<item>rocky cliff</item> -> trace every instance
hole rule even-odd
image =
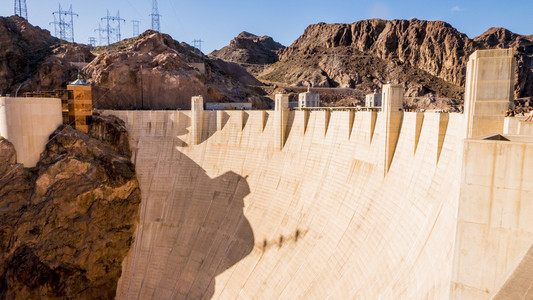
[[[202,95],[205,102],[227,102],[250,101],[261,107],[261,90],[249,88],[249,85],[260,85],[259,81],[235,64],[218,60],[211,60],[189,45],[175,41],[168,35],[152,31],[147,31],[138,37],[123,41],[119,44],[109,47],[82,70],[94,88],[93,102],[98,108],[129,109],[135,108],[162,109],[190,108],[190,100],[192,96]]]
[[[121,264],[133,241],[133,236],[138,220],[141,196],[133,165],[130,161],[130,154],[127,134],[123,122],[111,117],[96,117],[88,135],[66,126],[61,127],[53,133],[36,167],[29,170],[16,163],[16,154],[13,146],[7,140],[0,138],[0,299],[112,299],[115,295],[117,283],[121,273]]]
[[[248,87],[262,84],[237,64],[215,59],[210,59],[185,43],[179,43],[167,35],[149,31],[136,38],[125,40],[107,47],[92,49],[88,46],[62,41],[51,36],[49,32],[33,26],[20,17],[14,16],[8,18],[0,17],[0,94],[21,95],[25,92],[46,91],[65,88],[68,82],[73,81],[80,70],[85,67],[82,72],[85,80],[94,85],[94,106],[101,108],[120,108],[125,109],[140,108],[163,109],[190,108],[190,96],[203,95],[206,101],[250,101],[258,107],[266,107],[266,100],[261,89]],[[98,53],[98,58],[91,51]]]
[[[478,38],[471,39],[448,24],[440,21],[406,20],[394,20],[390,21],[371,19],[348,24],[329,24],[321,23],[309,26],[302,35],[289,47],[281,51],[280,60],[259,77],[267,81],[275,81],[295,85],[331,86],[352,87],[369,91],[379,87],[389,80],[405,84],[408,96],[420,96],[429,93],[452,98],[462,98],[466,66],[469,55],[478,49],[511,47],[516,49],[519,68],[517,70],[519,82],[515,90],[515,97],[533,96],[533,81],[531,59],[533,52],[530,37],[517,35],[501,29],[491,29]]]
[[[219,50],[216,50],[209,54],[210,57],[217,58],[227,61],[234,62],[239,64],[251,72],[258,70],[262,70],[263,66],[262,65],[275,63],[279,60],[278,51],[285,48],[285,47],[268,36],[264,36],[260,37],[247,32],[243,32],[231,41],[229,45]],[[256,67],[254,69],[254,65],[261,65]]]
[[[52,90],[58,88],[64,88],[67,82],[76,76],[78,68],[73,63],[90,61],[95,57],[90,52],[88,46],[65,42],[51,36],[50,32],[31,25],[24,19],[17,16],[10,17],[0,17],[0,94],[22,94],[23,92]]]

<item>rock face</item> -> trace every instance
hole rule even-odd
[[[447,23],[439,21],[426,21],[414,19],[410,20],[396,20],[388,21],[377,19],[370,19],[348,24],[329,24],[321,23],[309,26],[301,37],[297,40],[281,54],[281,60],[302,52],[312,52],[316,47],[327,48],[333,48],[343,46],[349,46],[363,53],[373,55],[385,60],[397,60],[418,68],[438,77],[457,85],[464,84],[464,74],[461,70],[468,58],[465,54],[473,52],[474,46],[472,42],[466,35],[459,32]]]
[[[279,58],[277,52],[285,47],[279,43],[275,42],[270,36],[264,36],[260,37],[244,31],[231,41],[229,45],[219,50],[215,50],[208,56],[242,64],[271,64],[277,62]]]
[[[121,273],[121,263],[133,241],[133,234],[138,222],[139,206],[141,196],[133,165],[130,161],[127,133],[123,129],[124,124],[116,119],[96,117],[96,126],[91,127],[90,136],[64,125],[54,132],[37,166],[27,170],[17,163],[14,147],[7,141],[0,138],[0,299],[6,299],[112,299],[115,295],[117,283]]]
[[[63,42],[51,36],[49,32],[33,26],[24,19],[17,16],[7,17],[0,17],[0,93],[3,94],[20,95],[24,92],[33,91],[42,91],[65,88],[66,83],[74,78],[78,69],[72,62],[88,62],[94,58],[87,46]]]
[[[236,64],[216,59],[210,59],[186,44],[177,42],[167,35],[149,31],[136,38],[122,41],[116,44],[98,49],[101,53],[96,59],[89,46],[61,41],[51,36],[49,32],[33,26],[20,17],[15,16],[7,18],[0,17],[0,93],[22,96],[23,92],[48,91],[56,89],[64,89],[69,82],[73,81],[81,68],[85,67],[82,72],[86,81],[94,85],[94,106],[98,108],[132,109],[132,108],[163,109],[190,108],[190,96],[203,95],[205,101],[214,101],[233,102],[250,101],[260,108],[267,107],[266,100],[261,89],[247,87],[261,85],[253,76]]]
[[[406,95],[414,97],[430,93],[451,98],[461,98],[463,89],[459,86],[455,85],[427,72],[396,60],[388,60],[363,53],[348,46],[341,46],[333,48],[324,48],[320,47],[314,48],[313,52],[299,55],[295,55],[280,61],[272,66],[259,76],[260,79],[270,82],[281,83],[298,86],[350,88],[365,91],[370,91],[381,88],[382,84],[389,82],[402,83],[406,86]]]
[[[533,52],[530,39],[504,30],[492,30],[473,40],[458,31],[448,24],[440,21],[404,20],[395,20],[389,21],[374,19],[356,22],[352,24],[329,24],[321,23],[309,26],[302,35],[289,47],[281,51],[280,60],[259,78],[268,81],[276,81],[294,85],[332,86],[351,87],[368,91],[379,87],[390,80],[405,84],[408,96],[422,96],[429,93],[451,98],[462,98],[466,66],[469,55],[479,49],[506,47],[513,47],[517,49],[519,82],[515,91],[515,97],[532,96],[531,56]]]
[[[260,90],[249,88],[249,84],[260,85],[260,82],[237,65],[224,62],[220,60],[214,61],[209,59],[187,44],[175,41],[168,35],[152,31],[148,31],[135,38],[123,41],[119,47],[110,47],[84,68],[83,72],[94,87],[93,102],[97,108],[130,109],[134,108],[157,109],[189,109],[191,96],[202,95],[205,102],[228,102],[247,101],[251,97],[257,97],[261,96]]]

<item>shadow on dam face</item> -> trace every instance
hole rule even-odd
[[[157,165],[147,196],[143,195],[144,209],[134,251],[130,252],[131,257],[117,294],[117,299],[209,299],[213,296],[217,276],[231,267],[247,256],[254,248],[254,235],[249,222],[243,213],[244,199],[250,192],[246,178],[230,171],[213,178],[207,175],[206,171],[183,153],[176,150],[172,176],[163,178],[158,176]],[[161,180],[170,180],[173,187],[166,191],[154,191],[154,184]],[[165,197],[153,197],[162,193],[166,193]]]

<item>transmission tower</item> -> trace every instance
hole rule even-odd
[[[93,47],[97,46],[97,39],[94,37],[89,37],[88,39],[89,45]]]
[[[60,39],[65,41],[74,42],[74,26],[73,17],[79,15],[72,11],[72,4],[67,12],[62,9],[59,3],[59,10],[53,13],[54,21],[49,24],[54,24],[55,36],[60,38]]]
[[[133,37],[135,37],[139,35],[139,25],[140,21],[138,20],[133,20],[131,21],[133,25]]]
[[[14,14],[19,16],[27,20],[27,9],[26,0],[15,0],[14,3]]]
[[[201,50],[201,46],[204,41],[200,39],[196,39],[192,41],[193,45],[193,47],[199,50],[200,52]]]
[[[102,29],[101,24],[99,24],[97,29],[94,30],[94,32],[98,32],[99,38],[99,44],[100,46],[104,45],[104,34],[106,31],[107,30],[103,28]]]
[[[114,42],[117,42],[121,40],[121,35],[120,26],[121,22],[125,22],[125,20],[121,18],[120,19],[120,15],[119,11],[117,11],[117,15],[116,17],[110,16],[109,11],[108,9],[107,11],[107,15],[106,17],[102,17],[101,20],[106,20],[106,29],[105,29],[107,40],[107,44],[110,45],[112,40],[112,35],[115,35],[115,39]]]
[[[160,32],[160,18],[161,16],[158,11],[158,7],[157,0],[152,0],[152,14],[149,15],[152,17],[152,28],[150,29]]]

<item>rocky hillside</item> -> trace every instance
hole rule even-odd
[[[94,87],[93,101],[98,108],[118,108],[125,109],[129,108],[162,109],[190,108],[190,100],[192,96],[203,95],[206,102],[228,102],[251,101],[261,108],[261,91],[247,87],[251,85],[260,85],[260,82],[236,64],[208,58],[189,45],[175,41],[168,35],[152,31],[147,31],[138,37],[123,41],[119,44],[108,47],[83,69],[83,74]]]
[[[129,149],[127,133],[121,120],[110,117],[96,117],[88,135],[73,129],[69,126],[63,126],[54,132],[36,167],[29,170],[16,163],[16,154],[13,146],[6,140],[0,137],[0,299],[113,299],[121,272],[121,264],[133,241],[133,236],[138,220],[141,195]]]
[[[289,47],[281,51],[280,60],[261,75],[260,79],[273,82],[281,82],[293,85],[300,85],[353,87],[369,91],[388,81],[403,83],[407,86],[409,96],[419,96],[429,93],[452,98],[462,98],[462,93],[468,56],[478,49],[505,47],[512,47],[516,49],[519,63],[518,76],[520,82],[515,91],[515,97],[533,96],[530,58],[532,53],[531,40],[527,37],[493,29],[473,40],[458,31],[450,25],[442,21],[402,20],[387,21],[375,19],[356,22],[352,24],[329,24],[321,23],[309,26],[302,35]]]
[[[237,64],[215,59],[210,59],[185,43],[179,43],[167,35],[149,31],[136,38],[122,41],[111,46],[92,49],[88,46],[62,41],[51,36],[49,32],[33,26],[20,17],[13,16],[8,18],[0,17],[0,94],[21,95],[25,92],[36,91],[45,91],[65,88],[67,83],[74,80],[79,70],[85,66],[82,72],[85,80],[94,85],[94,105],[99,108],[120,108],[124,109],[141,108],[142,101],[145,109],[189,108],[191,95],[203,95],[206,101],[251,101],[259,108],[267,105],[261,89],[248,87],[262,84]],[[97,58],[91,51],[99,54]]]
[[[13,16],[8,18],[0,17],[0,94],[20,95],[24,92],[52,90],[56,88],[64,87],[66,83],[76,76],[78,69],[73,63],[88,62],[94,58],[90,51],[88,46],[64,42],[51,36],[49,32],[33,26],[24,19],[17,16]]]
[[[243,32],[231,41],[229,45],[219,50],[216,50],[209,54],[209,57],[218,58],[226,61],[238,63],[249,71],[254,72],[263,69],[263,65],[275,63],[279,60],[278,51],[285,48],[284,46],[276,42],[270,36],[264,36],[260,37],[247,32]]]

